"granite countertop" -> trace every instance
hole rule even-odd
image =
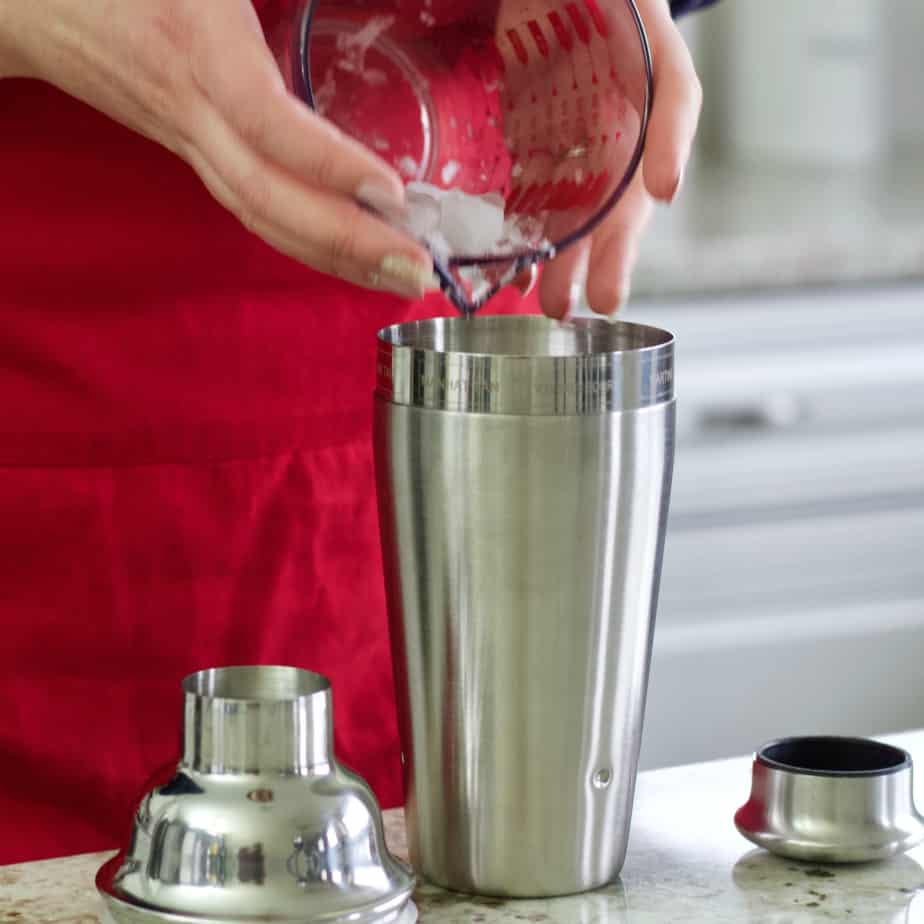
[[[870,924],[924,921],[924,846],[888,862],[851,867],[826,867],[781,860],[750,846],[735,830],[731,818],[749,790],[750,758],[739,759],[645,772],[640,775],[629,854],[620,881],[609,889],[582,896],[549,900],[515,901],[457,896],[424,884],[414,895],[423,924],[496,924],[526,922],[549,924],[676,924],[681,922],[799,924],[827,921],[854,921]],[[93,886],[95,872],[109,854],[100,853],[0,868],[0,924],[106,924],[103,909]],[[395,852],[405,856],[403,814],[394,810],[385,814],[389,840]],[[924,731],[885,739],[908,749],[918,760],[924,760]],[[924,793],[917,786],[917,804],[924,804]]]
[[[820,168],[768,163],[743,164],[698,152],[692,162],[680,196],[672,207],[660,207],[642,245],[632,291],[637,299],[746,290],[924,279],[924,155],[913,151],[895,156],[890,162],[867,168]]]

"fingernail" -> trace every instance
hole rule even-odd
[[[401,254],[385,255],[380,265],[380,270],[375,281],[380,285],[397,294],[410,298],[420,298],[428,292],[440,289],[439,281],[433,270],[432,265],[421,263]]]
[[[357,189],[355,196],[360,203],[389,218],[396,218],[402,216],[405,211],[405,199],[403,190],[399,192],[393,187],[377,181],[364,181]]]
[[[683,182],[684,174],[684,167],[682,166],[679,172],[669,197],[668,202],[673,203],[679,192]]]
[[[529,296],[534,289],[538,278],[538,269],[535,263],[529,269],[516,278],[515,284],[524,298]]]

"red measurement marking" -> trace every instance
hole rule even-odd
[[[555,208],[555,203],[558,197],[558,191],[559,181],[556,181],[545,184],[545,194],[541,208],[544,210],[550,210]]]
[[[505,61],[495,41],[492,38],[487,44],[488,55],[491,61],[498,67],[501,74],[504,74],[506,70]]]
[[[565,7],[570,19],[581,42],[587,44],[590,39],[590,31],[576,3],[572,2],[568,2]]]
[[[571,204],[574,206],[586,206],[593,203],[593,199],[592,192],[596,178],[591,172],[583,182],[579,183],[575,182],[573,188]]]
[[[606,20],[596,1],[597,0],[583,0],[584,5],[590,16],[599,35],[604,38],[607,38],[609,34],[609,28]]]
[[[530,204],[532,210],[538,212],[548,207],[548,203],[553,191],[553,187],[551,183],[545,183],[538,187],[536,194],[533,200]]]
[[[541,187],[536,185],[531,185],[527,190],[518,204],[518,210],[524,212],[528,212],[532,210],[535,202],[541,192]]]
[[[555,210],[560,210],[569,208],[575,202],[576,196],[576,186],[571,180],[563,179],[555,183],[553,189],[551,196],[546,204],[548,209]]]
[[[609,183],[609,173],[605,171],[596,177],[592,183],[588,184],[587,191],[587,200],[588,204],[592,204],[600,200],[603,196]]]
[[[549,210],[555,206],[553,205],[556,193],[556,183],[548,182],[541,187],[542,196],[533,203],[533,208],[536,212]]]
[[[506,31],[507,37],[515,53],[521,64],[528,65],[529,57],[526,47],[515,29],[511,29]]]
[[[583,205],[585,198],[585,190],[586,182],[578,182],[572,178],[567,181],[567,185],[562,191],[561,201],[559,207],[563,209],[571,208]]]
[[[538,21],[533,19],[528,21],[527,25],[538,50],[542,57],[548,58],[550,50],[549,45]]]
[[[522,187],[515,187],[512,191],[507,201],[506,206],[508,212],[514,212],[519,210],[519,203],[523,196],[524,190]]]
[[[517,211],[522,212],[529,212],[531,208],[531,204],[536,192],[536,186],[531,184],[526,189],[518,204]]]
[[[565,181],[559,180],[553,184],[551,194],[548,199],[546,204],[548,209],[555,210],[559,208],[559,203],[564,199],[563,189]]]
[[[573,45],[573,39],[571,33],[559,14],[555,11],[548,13],[548,18],[559,43],[565,51],[570,51]]]

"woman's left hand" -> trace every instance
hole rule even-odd
[[[640,238],[650,219],[654,201],[673,202],[681,186],[684,168],[690,154],[697,127],[702,101],[702,88],[685,42],[673,21],[666,0],[636,0],[651,46],[654,80],[654,92],[643,163],[623,198],[589,239],[571,247],[546,267],[541,275],[540,300],[544,313],[551,317],[563,318],[585,297],[594,312],[609,316],[619,310],[628,300],[631,275],[637,256]]]

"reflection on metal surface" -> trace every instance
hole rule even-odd
[[[224,885],[227,874],[227,858],[224,837],[189,827],[183,820],[154,823],[150,839],[150,849],[145,866],[145,876],[162,884],[198,886]],[[136,861],[141,862],[141,857],[135,857]]]
[[[251,847],[241,847],[238,852],[238,861],[239,878],[242,883],[252,883],[258,885],[264,885],[266,872],[262,844],[257,843]]]
[[[353,878],[346,849],[346,839],[343,835],[343,826],[332,821],[324,831],[313,837],[296,836],[293,841],[294,850],[287,863],[287,870],[294,876],[301,887],[308,887],[314,882],[329,882],[338,885],[352,884]]]
[[[131,841],[124,857],[102,867],[96,882],[116,920],[125,924],[148,920],[249,922],[271,918],[280,922],[381,924],[398,919],[413,890],[413,876],[386,849],[379,809],[367,784],[338,765],[333,757],[329,683],[322,677],[290,668],[260,667],[208,671],[186,678],[185,751],[175,780],[145,796],[135,818]]]

